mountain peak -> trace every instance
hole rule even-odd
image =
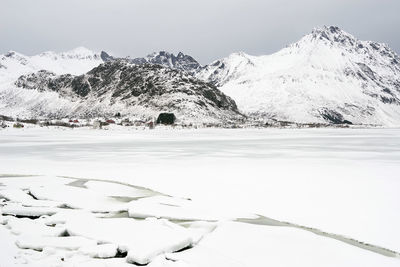
[[[356,53],[360,55],[369,55],[370,59],[376,57],[379,53],[381,57],[386,59],[394,65],[398,64],[400,60],[398,56],[387,44],[370,41],[364,41],[360,40],[349,33],[343,30],[336,26],[324,26],[319,28],[315,28],[312,33],[306,36],[302,39],[306,42],[312,41],[321,42],[330,46],[334,46],[343,48],[352,53]]]
[[[78,47],[68,51],[60,53],[59,55],[64,58],[85,59],[89,59],[93,58],[95,59],[99,59],[100,57],[97,53],[85,47]]]
[[[184,53],[180,52],[177,54],[177,58],[184,58],[186,55]]]
[[[170,68],[178,69],[190,72],[200,69],[201,65],[192,57],[181,52],[179,52],[176,56],[172,53],[165,51],[155,52],[150,54],[143,58],[137,58],[130,60],[135,64],[144,64],[148,63],[153,64],[157,64],[169,67]]]
[[[7,67],[5,65],[1,64],[1,61],[6,60],[16,61],[17,62],[22,65],[27,65],[28,63],[28,57],[22,54],[12,50],[9,51],[3,55],[0,55],[0,67],[2,69],[7,69]]]
[[[327,26],[325,25],[321,27],[315,27],[312,31],[312,33],[317,33],[324,32],[330,34],[337,34],[343,32],[344,32],[340,27],[336,26]]]
[[[8,52],[4,54],[5,57],[10,58],[21,58],[25,57],[24,55],[13,50],[9,50]]]
[[[235,52],[229,55],[228,57],[231,58],[245,58],[247,59],[251,56],[242,51],[238,51],[240,52]]]
[[[81,46],[79,47],[77,47],[69,51],[65,52],[65,54],[71,54],[88,55],[92,55],[96,53],[91,50],[85,47]]]
[[[101,59],[105,62],[111,61],[115,59],[114,57],[110,55],[106,52],[105,51],[101,51],[100,56]]]

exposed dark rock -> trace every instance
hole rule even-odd
[[[369,78],[372,80],[376,80],[375,74],[370,67],[363,63],[357,63],[357,64],[360,68],[363,73]]]
[[[127,257],[127,253],[128,255],[127,251],[122,251],[119,249],[118,248],[117,253],[114,258],[123,258]]]
[[[174,124],[174,123],[176,119],[175,115],[172,113],[160,113],[157,119],[157,124],[171,125]]]
[[[389,104],[398,104],[398,103],[397,99],[392,97],[380,96],[380,100],[384,103]]]
[[[111,56],[107,53],[105,51],[101,51],[101,52],[100,56],[103,61],[106,62],[110,61],[115,60],[115,58]]]
[[[17,122],[32,124],[37,124],[38,122],[38,120],[36,119],[17,119]]]
[[[344,119],[342,114],[339,113],[333,110],[325,109],[321,109],[320,112],[321,117],[328,122],[334,124],[351,124],[353,123],[349,121]]]
[[[0,115],[0,120],[4,121],[8,121],[11,122],[15,120],[13,118],[8,116]]]

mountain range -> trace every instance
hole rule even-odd
[[[59,117],[64,116],[105,116],[117,111],[130,116],[152,116],[162,111],[174,112],[185,122],[223,122],[247,119],[261,121],[288,121],[302,123],[336,123],[393,126],[400,125],[400,57],[385,44],[360,40],[336,26],[317,28],[297,42],[271,55],[252,56],[242,52],[232,54],[227,57],[202,66],[191,56],[180,53],[176,55],[163,51],[140,58],[116,58],[104,52],[96,53],[82,47],[65,53],[48,52],[29,57],[12,51],[0,56],[0,114],[15,116]]]

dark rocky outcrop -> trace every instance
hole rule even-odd
[[[132,63],[140,65],[145,64],[157,64],[165,66],[171,68],[185,71],[191,73],[195,72],[201,68],[201,65],[192,57],[181,52],[176,55],[165,51],[159,51],[161,52],[151,54],[146,57],[140,58],[136,58],[131,60]]]
[[[157,119],[156,123],[158,124],[171,125],[175,123],[176,118],[174,114],[175,113],[160,113]]]
[[[342,114],[336,111],[328,109],[322,109],[321,111],[320,109],[320,114],[323,119],[329,123],[334,124],[352,124],[352,122],[345,120]]]
[[[100,56],[103,61],[106,62],[115,60],[117,58],[113,58],[115,57],[109,55],[109,54],[104,51],[101,51]]]

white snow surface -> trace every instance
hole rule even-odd
[[[173,199],[162,196],[157,196],[153,197],[145,198],[134,201],[129,204],[129,216],[135,218],[143,218],[152,217],[169,219],[174,220],[189,220],[212,221],[224,220],[241,217],[248,218],[254,217],[254,215],[247,214],[243,212],[237,211],[233,213],[215,205],[206,206],[204,203],[199,204],[192,201],[181,199]]]
[[[16,235],[25,234],[29,231],[29,235],[38,236],[45,236],[54,237],[61,236],[66,232],[66,228],[62,226],[51,227],[44,224],[43,220],[34,220],[26,218],[16,218],[10,216],[10,218],[7,218],[7,227],[9,227],[11,232]]]
[[[334,240],[318,236],[308,232],[282,227],[268,227],[242,224],[238,223],[225,223],[214,231],[212,235],[205,237],[198,247],[176,254],[168,254],[167,258],[186,263],[190,266],[231,267],[248,266],[275,266],[279,267],[294,266],[398,266],[400,259],[390,258],[383,258],[379,255],[373,254],[356,248],[351,246],[342,246]]]

